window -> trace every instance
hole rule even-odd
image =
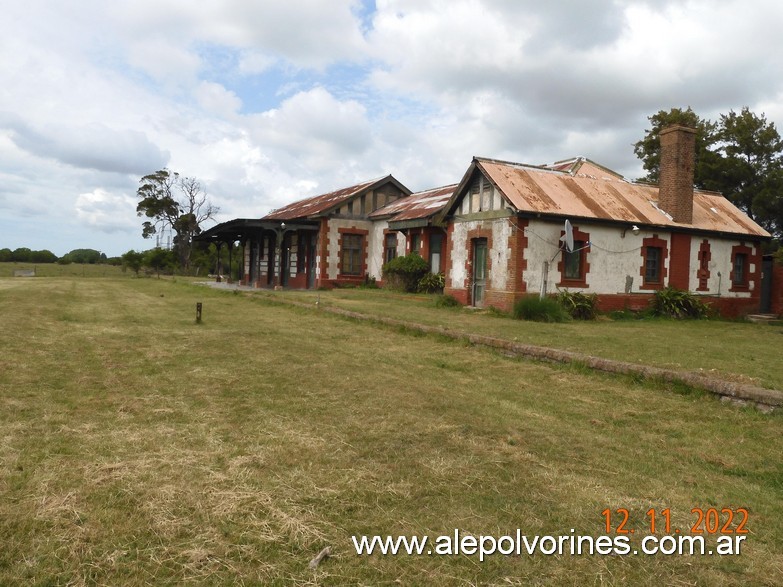
[[[421,243],[421,234],[412,234],[411,237],[411,252],[420,253]]]
[[[492,184],[480,173],[473,181],[470,187],[469,194],[466,198],[468,202],[470,213],[476,213],[493,209],[493,198],[494,192]]]
[[[736,253],[734,256],[732,271],[732,284],[735,286],[739,286],[743,287],[747,286],[748,281],[747,277],[748,259],[748,255],[745,253]]]
[[[579,229],[575,225],[572,229],[573,233],[573,249],[570,253],[563,247],[557,267],[560,274],[560,281],[558,285],[566,287],[590,288],[587,279],[590,269],[590,265],[588,261],[588,255],[590,252],[590,234]],[[561,230],[561,237],[566,234]]]
[[[574,280],[578,281],[584,279],[583,270],[583,262],[582,264],[585,242],[574,240],[573,252],[563,251],[564,259],[564,269],[563,280]]]
[[[397,255],[397,233],[389,233],[385,235],[384,263],[387,263],[394,259]]]
[[[758,261],[753,248],[742,243],[732,247],[731,256],[731,282],[730,291],[741,291],[746,292],[751,290],[752,284],[757,277],[757,273]]]
[[[645,290],[658,290],[666,285],[668,274],[668,270],[666,266],[667,259],[669,255],[669,242],[655,234],[650,237],[644,238],[642,242],[641,253],[641,261],[639,273],[641,277],[641,283],[638,289]]]
[[[341,273],[345,275],[361,275],[363,267],[362,263],[363,245],[364,239],[363,235],[355,234],[342,234],[341,261]]]
[[[645,268],[645,273],[644,278],[646,283],[660,283],[661,279],[661,269],[662,251],[660,247],[650,246],[646,247]]]
[[[432,273],[436,274],[441,271],[441,260],[443,240],[443,234],[432,234],[430,237],[430,269]]]

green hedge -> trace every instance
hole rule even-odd
[[[429,264],[417,253],[410,253],[410,254],[396,257],[387,263],[383,265],[382,270],[385,288],[396,289],[408,292],[417,292],[420,280],[429,272]]]

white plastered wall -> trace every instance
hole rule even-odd
[[[388,228],[388,221],[377,221],[372,223],[371,229],[368,238],[367,248],[368,258],[368,275],[379,281],[382,277],[382,269],[384,253],[385,239],[384,231]],[[399,238],[398,240],[398,252],[399,250]]]
[[[488,251],[488,256],[491,261],[488,278],[488,289],[495,291],[505,291],[509,285],[508,265],[511,254],[509,239],[514,228],[506,217],[499,219],[456,222],[446,245],[450,247],[451,255],[451,265],[448,269],[448,276],[451,281],[452,287],[462,288],[468,276],[466,272],[466,262],[468,258],[470,243],[468,237],[469,232],[479,229],[492,232],[492,247]]]
[[[636,235],[628,229],[623,237],[623,229],[618,227],[605,227],[583,224],[573,221],[574,229],[589,234],[591,246],[586,252],[586,262],[590,265],[586,278],[587,288],[567,287],[571,291],[583,291],[587,293],[610,294],[626,293],[627,277],[631,278],[631,292],[639,292],[641,283],[642,247],[643,239],[656,235],[669,243],[669,234],[662,232],[641,231]],[[527,265],[524,277],[528,292],[537,292],[541,290],[545,263],[549,263],[547,292],[554,293],[559,289],[555,285],[561,282],[561,274],[557,266],[562,260],[560,237],[563,230],[563,224],[535,220],[531,220],[525,230],[529,242],[524,255]],[[669,259],[664,259],[664,267],[668,269]]]
[[[625,293],[627,275],[632,279],[631,293],[650,292],[641,289],[642,281],[641,271],[643,260],[641,249],[645,238],[656,236],[665,241],[671,255],[671,234],[662,230],[641,230],[637,236],[629,229],[623,234],[623,228],[574,223],[574,228],[589,234],[591,246],[586,258],[589,268],[586,278],[587,288],[567,288],[572,291],[583,291],[587,293],[608,294]],[[556,284],[562,280],[557,264],[562,260],[562,253],[558,253],[559,239],[564,225],[535,220],[531,220],[526,230],[528,245],[524,255],[527,265],[524,277],[529,292],[538,292],[541,288],[544,262],[549,262],[548,285],[547,292],[557,292]],[[741,244],[739,240],[706,237],[710,244],[711,258],[709,263],[710,277],[708,281],[708,290],[696,293],[707,295],[720,295],[726,297],[751,297],[751,292],[731,292],[732,247]],[[697,271],[699,247],[705,237],[693,234],[691,241],[689,280],[689,290],[696,292],[698,285]],[[667,274],[667,286],[670,266],[668,255],[663,264]],[[757,271],[754,263],[750,263],[749,272]]]
[[[710,276],[708,280],[708,290],[696,292],[705,295],[719,295],[723,297],[751,297],[754,283],[750,282],[750,291],[744,292],[735,292],[729,291],[732,286],[732,248],[742,243],[738,240],[713,239],[707,238],[710,245],[710,258],[708,265]],[[691,263],[693,270],[690,276],[689,285],[690,291],[696,291],[699,284],[696,272],[698,265],[698,255],[700,246],[705,238],[694,236],[691,242]],[[761,270],[749,260],[749,274]],[[755,249],[755,245],[745,242],[749,246]]]

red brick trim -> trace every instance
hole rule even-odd
[[[508,263],[508,273],[512,291],[516,294],[522,294],[526,292],[526,282],[524,278],[524,274],[527,268],[527,261],[523,255],[528,245],[528,238],[524,232],[529,223],[528,219],[510,218],[509,221],[513,230],[509,237],[508,246],[511,252]]]
[[[580,264],[580,279],[569,279],[564,276],[565,268],[565,250],[562,251],[557,267],[561,275],[561,279],[557,286],[567,287],[588,288],[587,279],[587,275],[590,269],[590,265],[587,261],[587,255],[590,251],[589,241],[590,241],[589,233],[580,231],[577,227],[573,227],[573,233],[574,241],[581,241],[585,243],[584,248],[578,252],[580,256],[579,260]],[[566,233],[561,230],[561,238]]]
[[[697,291],[708,291],[709,288],[708,281],[711,275],[709,268],[709,262],[711,259],[711,250],[709,241],[705,238],[700,245],[698,255],[698,263],[697,274],[698,284]]]
[[[319,258],[319,264],[317,270],[317,286],[326,285],[326,281],[328,280],[328,254],[330,242],[328,219],[323,218],[321,221],[319,229],[317,247]]]
[[[683,233],[671,233],[669,269],[669,285],[681,289],[686,290],[690,290],[690,274],[691,235]]]
[[[640,289],[655,290],[662,289],[665,285],[668,273],[667,267],[668,251],[668,242],[659,238],[656,233],[652,237],[643,239],[641,252],[642,260],[640,271],[642,282]],[[646,269],[647,253],[648,247],[655,247],[661,249],[661,262],[659,280],[656,282],[647,282],[645,267]]]
[[[751,281],[755,281],[756,276],[758,272],[759,261],[754,258],[753,248],[748,246],[742,241],[740,244],[732,247],[731,258],[731,267],[729,273],[731,286],[728,291],[735,292],[749,292]],[[746,262],[743,283],[739,284],[734,284],[734,268],[736,256],[740,254],[746,255]],[[750,268],[750,264],[754,264],[755,270],[751,273]]]

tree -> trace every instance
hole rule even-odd
[[[52,252],[48,250],[44,249],[45,250],[32,251],[30,255],[30,261],[34,263],[55,263],[58,259],[56,255]]]
[[[643,168],[647,171],[647,175],[640,180],[657,184],[659,180],[660,160],[660,131],[667,126],[680,125],[696,129],[696,154],[694,174],[694,183],[696,187],[704,189],[715,189],[710,187],[714,167],[716,163],[716,155],[711,149],[717,139],[717,124],[702,119],[689,107],[685,110],[674,108],[669,111],[661,110],[647,119],[652,123],[652,128],[647,130],[643,139],[634,144],[634,153],[643,161]]]
[[[634,150],[649,174],[643,179],[657,183],[660,163],[659,131],[670,124],[682,124],[697,129],[694,180],[695,187],[720,192],[762,226],[777,237],[783,236],[783,142],[774,124],[768,122],[763,114],[759,116],[750,111],[748,107],[743,107],[740,113],[721,114],[718,122],[703,120],[691,110],[673,109],[669,112],[661,111],[649,117],[652,127],[645,132],[645,137],[634,145]]]
[[[135,272],[137,276],[141,268],[143,261],[143,254],[134,250],[130,250],[125,253],[121,257],[124,267],[128,268]]]
[[[165,168],[141,178],[137,194],[140,200],[137,206],[137,216],[145,216],[149,219],[143,223],[142,234],[143,238],[149,238],[166,228],[172,230],[175,235],[173,244],[179,258],[180,265],[185,269],[189,269],[193,240],[201,231],[201,224],[209,219],[213,219],[219,209],[207,200],[206,192],[200,182],[193,178],[183,177]]]
[[[719,149],[724,155],[721,192],[753,218],[772,231],[780,228],[781,216],[775,217],[775,210],[780,207],[781,190],[783,186],[781,179],[783,168],[781,157],[783,150],[783,142],[773,123],[768,123],[764,115],[757,116],[745,106],[739,114],[731,110],[728,115],[720,115]]]
[[[159,247],[146,251],[143,255],[143,264],[148,267],[155,270],[157,275],[159,276],[161,270],[175,265],[176,261],[173,252]]]
[[[17,262],[24,262],[22,263],[30,262],[30,258],[32,253],[31,249],[25,247],[21,247],[14,250],[12,254],[12,261]]]
[[[64,263],[96,264],[97,264],[105,260],[105,254],[104,254],[97,250],[91,249],[74,249],[62,257]]]

